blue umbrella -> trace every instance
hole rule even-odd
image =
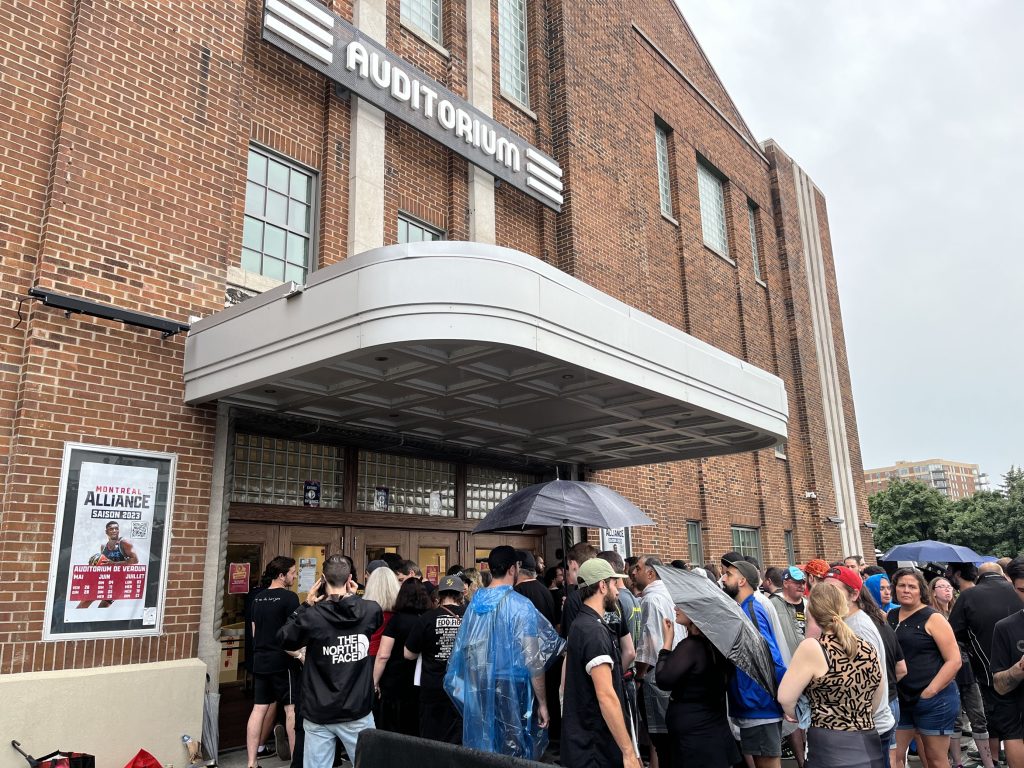
[[[963,562],[978,563],[984,560],[983,556],[968,547],[930,540],[924,540],[897,545],[890,549],[880,560],[887,561],[907,561],[922,562],[931,561],[948,563],[953,562]]]

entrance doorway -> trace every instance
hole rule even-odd
[[[418,564],[425,580],[437,584],[453,564],[486,569],[486,558],[492,548],[503,544],[542,553],[543,535],[495,534],[473,535],[469,530],[432,530],[408,528],[309,525],[232,521],[229,525],[222,620],[220,689],[221,701],[219,720],[221,747],[225,749],[244,746],[246,722],[252,707],[251,643],[247,644],[245,625],[246,605],[258,588],[263,571],[274,556],[283,555],[296,559],[297,576],[293,589],[303,601],[309,589],[322,572],[324,560],[332,554],[349,554],[355,562],[355,578],[362,583],[367,563],[390,551]],[[248,572],[248,584],[236,576]]]

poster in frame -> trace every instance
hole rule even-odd
[[[631,556],[630,547],[630,543],[629,528],[617,528],[613,529],[600,529],[600,551],[614,550],[624,558]]]
[[[62,640],[159,635],[162,631],[177,454],[77,443],[65,443],[51,559],[43,634],[43,640]]]

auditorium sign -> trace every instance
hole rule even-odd
[[[336,14],[312,0],[266,0],[263,21],[263,38],[357,95],[434,139],[483,170],[501,179],[558,212],[562,203],[562,172],[556,161],[406,61],[398,57]]]

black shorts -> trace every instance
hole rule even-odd
[[[778,757],[782,755],[781,744],[781,721],[777,722],[740,728],[740,749],[744,755],[771,757]]]
[[[260,705],[268,705],[274,703],[279,703],[285,706],[294,705],[297,701],[299,694],[299,672],[295,670],[284,670],[277,672],[262,674],[255,674],[254,693],[254,703]]]
[[[1019,740],[1024,739],[1024,719],[1019,705],[1020,701],[1016,698],[1010,701],[1003,699],[991,688],[979,683],[987,721],[989,737],[1004,740]]]

